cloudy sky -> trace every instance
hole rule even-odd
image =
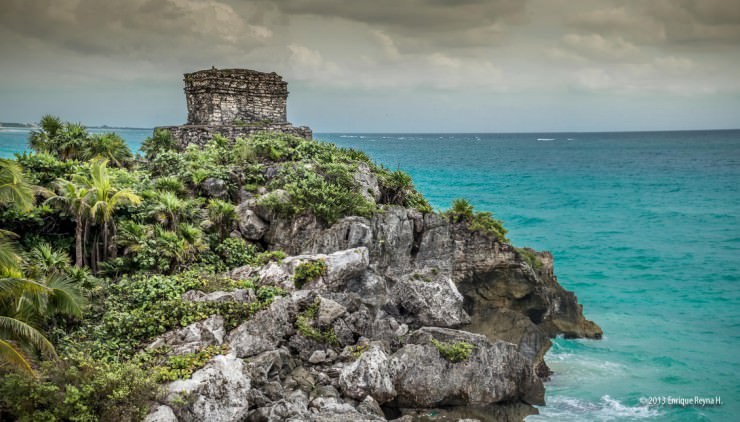
[[[740,0],[337,0],[0,0],[0,121],[35,121],[45,112],[88,124],[143,126],[184,123],[186,115],[182,73],[212,67],[243,67],[280,73],[289,83],[288,115],[294,123],[311,125],[315,131],[434,131],[471,132],[633,130],[715,128],[740,128]]]

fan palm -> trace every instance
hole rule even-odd
[[[0,204],[13,204],[26,212],[33,207],[34,193],[32,185],[27,182],[21,166],[17,162],[6,159],[0,159]]]
[[[59,135],[59,144],[57,152],[59,158],[65,160],[76,159],[80,159],[84,149],[89,142],[90,136],[85,126],[80,123],[65,123],[63,129]]]
[[[184,220],[191,220],[196,217],[198,210],[194,201],[180,198],[173,192],[166,191],[157,193],[149,214],[160,224],[171,230],[175,230],[180,222]]]
[[[25,211],[30,210],[33,206],[34,197],[32,185],[27,182],[23,173],[21,166],[16,162],[6,159],[0,159],[0,205],[11,204]],[[15,244],[12,240],[16,235],[9,231],[0,229],[0,274],[6,274],[17,269],[20,262],[20,258],[16,249]]]
[[[90,218],[103,229],[103,261],[109,256],[115,254],[115,243],[109,242],[111,235],[115,235],[114,212],[119,208],[128,205],[138,206],[141,202],[141,198],[129,189],[118,189],[108,171],[107,160],[93,160],[90,165],[90,177],[75,177],[76,182],[88,190],[87,200]]]
[[[228,202],[216,199],[213,199],[208,202],[207,213],[208,218],[204,224],[207,228],[215,228],[219,235],[219,240],[223,241],[226,236],[231,230],[237,217],[235,206]]]
[[[56,154],[58,146],[58,138],[63,127],[61,120],[57,116],[45,115],[41,117],[40,125],[40,129],[31,132],[29,136],[29,144],[30,148],[39,153],[43,152]]]
[[[110,132],[108,133],[92,135],[81,151],[80,158],[87,160],[96,158],[107,159],[117,167],[125,167],[133,158],[131,151],[122,138],[114,133]]]

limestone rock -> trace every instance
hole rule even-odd
[[[246,321],[230,332],[227,338],[233,353],[242,358],[253,356],[268,351],[276,349],[285,338],[295,333],[294,323],[298,308],[296,303],[290,298],[276,298],[268,308],[255,314],[250,320]]]
[[[338,318],[346,313],[347,309],[343,306],[336,302],[330,299],[321,296],[317,318],[320,325],[328,325],[334,322]]]
[[[168,385],[168,402],[189,398],[193,400],[183,407],[177,407],[176,413],[181,421],[240,421],[248,415],[249,403],[244,399],[251,388],[250,379],[244,374],[243,361],[232,355],[217,355],[206,366],[194,373],[191,379],[174,381]]]
[[[403,310],[403,314],[413,316],[414,322],[422,326],[459,327],[470,322],[470,318],[463,307],[463,297],[449,278],[444,276],[434,276],[415,273],[410,276],[405,276],[394,285],[390,292],[391,298],[399,308]]]
[[[369,201],[374,202],[379,202],[381,194],[377,177],[366,163],[358,163],[356,171],[353,175],[353,179],[359,190],[359,193]]]
[[[144,422],[179,422],[174,412],[171,407],[164,405],[158,405],[148,414],[144,420]]]
[[[214,315],[205,320],[197,322],[183,328],[165,333],[147,346],[150,349],[168,346],[171,350],[171,354],[180,354],[193,353],[207,346],[223,344],[225,334],[224,321],[223,317],[218,315]]]
[[[223,199],[228,196],[228,190],[225,181],[220,179],[210,177],[212,178],[207,178],[201,183],[201,187],[206,194],[208,196],[212,198]]]
[[[392,355],[389,365],[389,370],[397,393],[396,402],[403,407],[421,407],[483,405],[520,400],[530,404],[544,404],[544,388],[541,381],[535,375],[530,362],[518,352],[515,345],[501,341],[491,342],[485,336],[451,329],[427,327],[416,331],[409,335],[409,343]],[[431,342],[432,339],[452,344],[463,341],[473,345],[474,349],[467,360],[455,363],[446,360],[435,345]]]
[[[207,293],[197,290],[193,290],[186,292],[181,296],[184,301],[197,302],[252,302],[256,300],[256,296],[253,289],[238,289],[231,291],[219,291]]]
[[[339,377],[339,386],[343,394],[362,401],[368,395],[373,397],[377,402],[381,404],[393,399],[396,395],[393,380],[389,371],[389,359],[386,353],[377,345],[372,345],[368,350],[363,353],[358,359],[345,367],[342,371]]]
[[[249,201],[239,205],[236,209],[238,220],[238,226],[241,233],[244,238],[250,240],[260,240],[269,228],[269,224],[259,217],[255,211],[250,207],[251,203]]]

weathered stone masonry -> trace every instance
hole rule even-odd
[[[281,132],[308,138],[312,137],[311,129],[305,126],[295,127],[286,121],[287,83],[276,73],[266,73],[245,69],[213,69],[184,74],[185,89],[188,111],[188,120],[187,125],[166,127],[182,148],[190,144],[204,145],[215,133],[230,138],[242,137],[265,131]]]

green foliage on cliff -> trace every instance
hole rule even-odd
[[[501,221],[494,218],[491,212],[479,212],[474,211],[474,207],[465,199],[457,199],[452,202],[452,207],[443,214],[453,223],[462,223],[466,224],[469,230],[477,231],[496,238],[499,242],[508,243],[509,241],[505,236],[507,232]]]
[[[298,316],[296,320],[296,327],[300,335],[321,343],[336,346],[340,344],[332,327],[326,328],[316,328],[318,314],[320,306],[320,298],[317,297],[315,301],[302,312]]]
[[[327,270],[327,264],[322,260],[318,260],[312,261],[303,262],[296,266],[294,273],[294,283],[296,288],[299,289],[305,284],[312,281],[325,274]]]
[[[371,217],[391,206],[404,206],[431,214],[432,207],[414,187],[409,174],[376,166],[364,152],[284,134],[264,133],[233,141],[216,135],[208,144],[181,149],[168,131],[158,130],[142,144],[142,156],[133,157],[123,141],[114,134],[90,134],[84,126],[46,115],[28,140],[33,152],[0,162],[0,313],[4,330],[0,332],[0,420],[115,420],[140,418],[159,393],[159,383],[190,375],[223,349],[214,347],[175,357],[141,351],[158,335],[216,315],[223,316],[229,330],[286,293],[274,286],[259,286],[259,280],[235,280],[219,274],[243,265],[260,266],[286,258],[282,251],[263,251],[264,243],[239,237],[240,223],[237,205],[248,199],[259,213],[278,220],[313,216],[322,224],[331,224],[347,216]],[[300,335],[331,345],[338,344],[335,332],[318,324],[318,301],[300,314],[296,323]],[[257,299],[252,302],[192,302],[181,299],[190,289],[208,292],[254,287]],[[502,238],[506,231],[489,213],[478,213],[449,214],[454,221]],[[323,260],[302,263],[295,268],[295,286],[299,288],[328,271]]]
[[[431,340],[433,345],[437,348],[441,356],[452,363],[456,363],[464,361],[468,359],[475,348],[475,346],[469,343],[463,341],[454,343],[441,342],[433,338]]]

